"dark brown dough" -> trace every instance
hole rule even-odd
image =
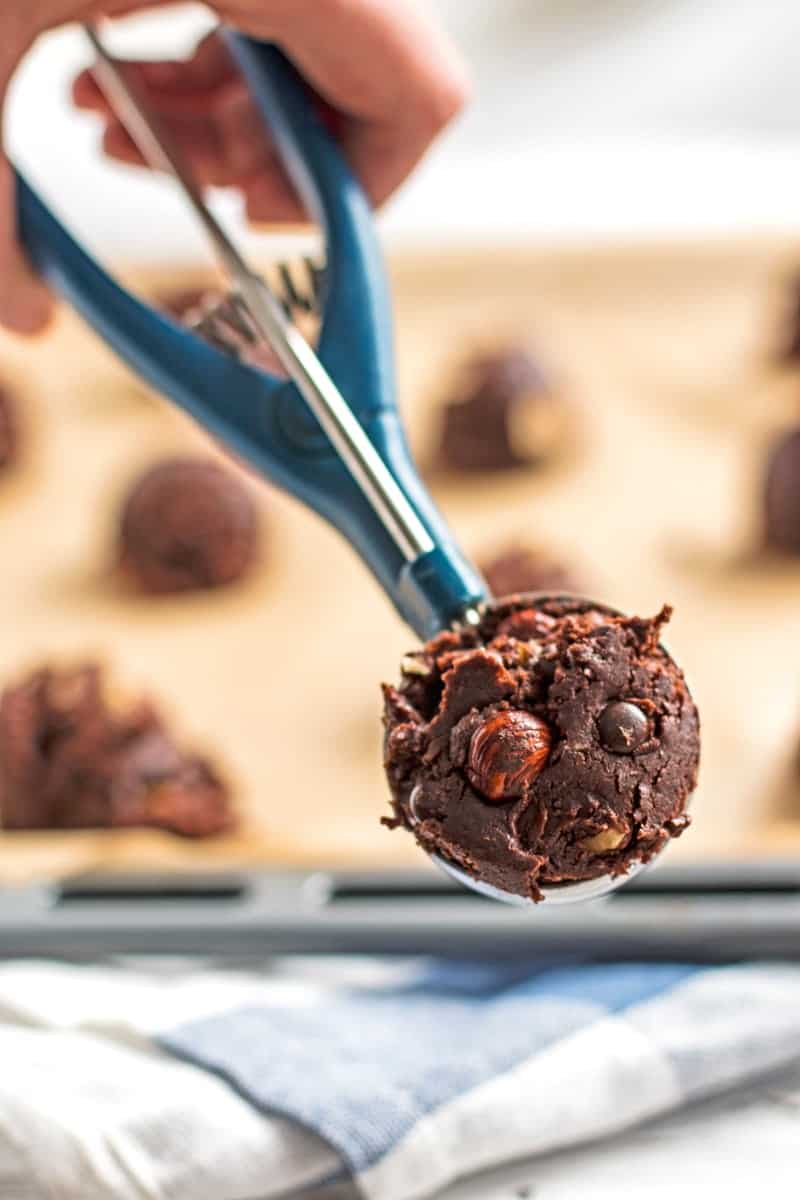
[[[768,457],[764,490],[765,518],[765,539],[768,546],[793,555],[800,555],[800,428],[782,435],[773,446]]]
[[[178,321],[183,322],[191,321],[214,304],[219,302],[221,297],[219,291],[208,285],[183,288],[162,293],[156,299],[159,308]]]
[[[778,358],[789,366],[800,363],[800,275],[796,275],[787,281],[786,292],[785,314],[781,340],[778,349]]]
[[[443,410],[437,457],[440,465],[446,469],[460,471],[497,471],[540,464],[552,457],[563,439],[567,406],[554,392],[550,381],[530,354],[520,347],[508,347],[489,354],[477,355],[465,363],[454,387],[454,394]]]
[[[93,664],[70,670],[41,669],[4,691],[0,700],[0,819],[5,829],[54,829],[151,826],[189,837],[207,837],[225,832],[235,825],[228,789],[209,760],[178,748],[153,705],[146,701],[121,712],[109,707],[103,695],[100,669]]]
[[[198,336],[216,348],[239,359],[247,365],[279,377],[287,377],[286,372],[276,354],[266,342],[253,336],[240,316],[235,320],[225,320],[222,315],[231,311],[224,294],[217,289],[200,287],[166,294],[159,299],[159,307],[174,319],[194,330]],[[302,317],[296,314],[295,321],[304,333]]]
[[[13,465],[17,459],[18,447],[18,424],[15,404],[10,390],[0,383],[0,471],[4,470]]]
[[[151,468],[136,482],[125,502],[120,519],[120,563],[146,592],[167,593],[219,587],[240,579],[256,561],[259,539],[259,522],[256,507],[248,489],[233,472],[211,459],[169,459]]]
[[[384,823],[409,829],[423,848],[456,864],[471,875],[505,891],[539,900],[541,886],[625,873],[633,863],[648,861],[689,824],[684,809],[697,780],[700,720],[681,671],[658,642],[660,631],[670,614],[668,607],[651,620],[621,617],[583,601],[515,599],[489,608],[478,628],[444,633],[403,660],[401,686],[385,686],[385,762],[395,814]]]
[[[521,593],[547,592],[552,593],[575,593],[580,590],[568,568],[548,555],[545,551],[525,546],[510,546],[495,557],[480,564],[480,569],[493,595],[499,599]]]

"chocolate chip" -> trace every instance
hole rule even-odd
[[[638,706],[628,701],[617,701],[606,706],[598,720],[598,728],[602,742],[607,749],[618,754],[633,753],[648,737],[649,725],[646,715]]]

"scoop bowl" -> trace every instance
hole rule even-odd
[[[593,879],[572,881],[551,885],[545,885],[540,888],[542,898],[547,901],[548,907],[554,904],[559,905],[595,900],[611,893],[625,885],[635,875],[644,869],[647,864],[635,862],[624,875],[612,876],[607,874]],[[430,858],[436,866],[458,883],[486,898],[518,907],[537,907],[541,902],[517,893],[506,892],[471,876],[439,855],[431,854]]]

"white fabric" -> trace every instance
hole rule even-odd
[[[463,1093],[424,1117],[358,1184],[368,1200],[414,1200],[455,1178],[534,1154],[537,1160],[446,1192],[450,1200],[513,1200],[522,1182],[535,1186],[536,1200],[659,1198],[724,1194],[731,1200],[750,1195],[755,1179],[763,1183],[764,1195],[789,1196],[800,1165],[800,968],[755,964],[696,974],[615,1014],[603,1016],[535,1053],[516,1067]],[[157,970],[22,963],[0,965],[0,1197],[4,1200],[256,1200],[306,1194],[317,1181],[338,1174],[341,1160],[315,1135],[279,1117],[264,1116],[215,1075],[166,1056],[150,1040],[182,1020],[218,1019],[242,1005],[270,1009],[323,1006],[343,982],[385,991],[413,976],[413,965],[298,963],[264,974],[198,969],[190,963],[162,964]],[[737,1082],[746,1087],[700,1108],[684,1106]],[[780,1066],[784,1072],[763,1086],[752,1081]]]
[[[214,1076],[146,1050],[124,1047],[93,1034],[5,1026],[0,1031],[0,1172],[3,1200],[19,1196],[39,1200],[230,1200],[235,1198],[276,1196],[338,1166],[335,1156],[312,1136],[279,1119],[266,1120]]]
[[[800,1137],[800,1066],[769,1081],[647,1124],[615,1138],[486,1174],[442,1193],[438,1200],[664,1200],[751,1200],[783,1200],[797,1195]]]

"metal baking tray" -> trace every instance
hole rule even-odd
[[[634,878],[626,888],[588,905],[548,907],[546,901],[534,911],[500,905],[459,888],[432,872],[282,871],[134,874],[90,872],[52,883],[0,890],[0,957],[37,955],[80,960],[118,954],[187,955],[246,958],[301,954],[433,955],[461,959],[516,960],[572,957],[595,960],[646,959],[721,962],[753,957],[800,960],[800,862],[658,866]]]
[[[480,558],[516,539],[529,539],[573,564],[589,592],[623,609],[647,613],[676,604],[666,642],[686,670],[704,721],[703,763],[691,830],[670,849],[668,861],[593,908],[540,908],[528,915],[494,907],[431,876],[411,838],[379,827],[388,806],[381,759],[379,680],[392,679],[411,640],[352,555],[320,522],[278,493],[259,489],[268,549],[255,575],[230,592],[149,600],[127,590],[113,574],[115,513],[131,479],[163,454],[215,452],[198,432],[126,374],[68,313],[33,355],[1,337],[2,375],[17,383],[25,422],[25,455],[0,486],[0,552],[10,567],[0,598],[0,685],[42,661],[106,660],[122,693],[149,693],[168,714],[185,744],[208,750],[231,777],[243,825],[234,836],[196,844],[146,830],[0,835],[0,953],[86,955],[127,950],[224,954],[354,950],[472,955],[793,955],[798,941],[797,870],[784,858],[800,854],[800,780],[795,759],[800,727],[800,564],[758,555],[759,478],[766,448],[778,431],[797,423],[798,372],[776,366],[774,352],[787,275],[797,257],[796,243],[749,242],[539,248],[514,246],[398,256],[393,262],[400,382],[411,438],[423,464],[435,446],[437,410],[454,364],[488,339],[533,340],[576,419],[576,437],[547,470],[458,479],[430,473],[429,482],[465,547]],[[131,280],[150,296],[197,282],[197,274],[160,269]]]

